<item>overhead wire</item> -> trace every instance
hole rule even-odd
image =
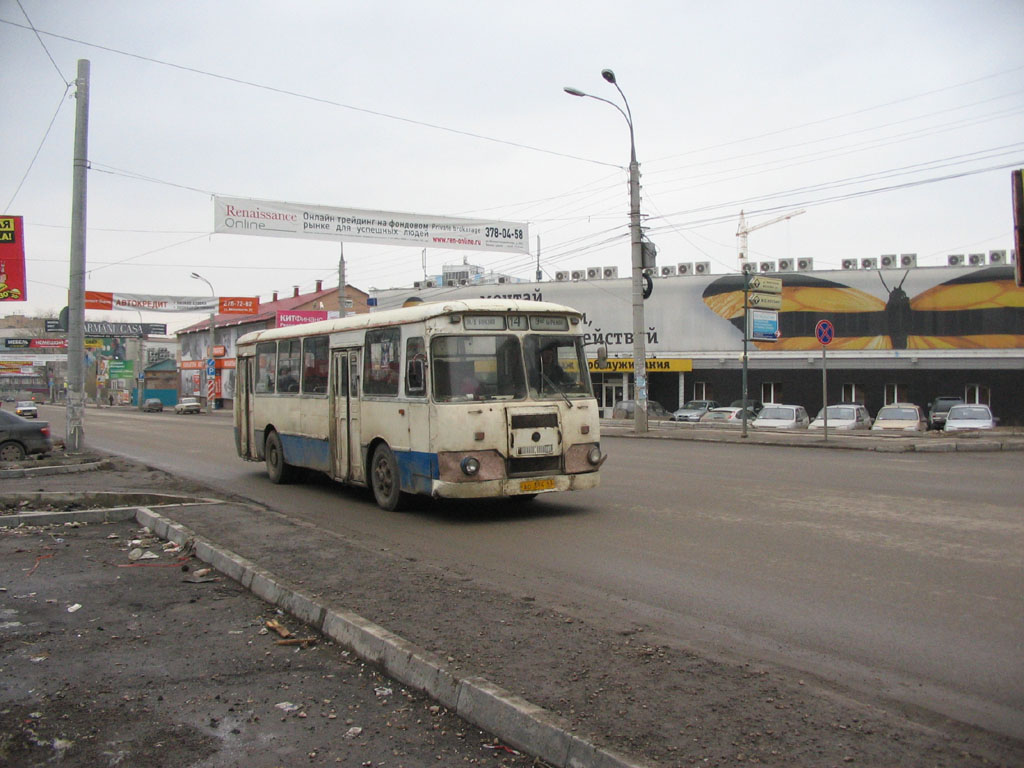
[[[50,133],[63,105],[68,92],[72,86],[68,85],[61,96],[57,107],[23,175],[13,193],[4,208],[5,212],[10,211],[12,205],[20,192],[28,177]]]
[[[534,146],[429,122],[348,104],[324,97],[317,96],[205,70],[86,41],[68,36],[46,31],[35,31],[37,35],[42,34],[84,46],[194,74],[237,84],[265,91],[387,119],[490,142],[607,167],[621,167],[617,164]],[[24,25],[0,18],[0,22],[25,29]]]

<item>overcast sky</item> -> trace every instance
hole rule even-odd
[[[0,211],[25,217],[29,302],[3,303],[0,314],[57,311],[67,300],[77,60],[91,61],[87,257],[89,290],[168,295],[209,295],[208,287],[188,275],[198,271],[224,296],[312,290],[317,279],[337,285],[338,244],[213,234],[213,194],[411,213],[492,218],[529,224],[531,255],[427,250],[427,274],[462,260],[532,280],[538,248],[546,280],[558,270],[612,265],[628,275],[628,126],[612,106],[564,94],[567,85],[618,103],[619,95],[599,72],[612,68],[631,108],[642,177],[642,213],[660,265],[708,260],[717,274],[736,270],[739,210],[754,225],[803,207],[807,213],[750,234],[752,260],[813,257],[816,268],[837,268],[843,259],[916,252],[919,265],[944,265],[948,254],[1012,248],[1010,169],[1024,164],[1024,4],[1020,0],[840,2],[487,2],[320,2],[101,0],[0,0]],[[347,281],[364,290],[408,285],[424,276],[421,248],[346,245]],[[147,314],[144,319],[180,328],[195,317]],[[87,314],[87,319],[138,320],[132,313]]]

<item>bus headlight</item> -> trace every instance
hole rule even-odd
[[[598,466],[601,462],[601,452],[599,446],[595,445],[589,449],[587,456],[588,461],[591,465]]]
[[[470,456],[462,459],[460,466],[463,473],[468,476],[474,476],[480,471],[480,463],[478,459]]]

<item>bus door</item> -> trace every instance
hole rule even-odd
[[[362,470],[359,452],[359,401],[358,397],[359,375],[359,349],[333,350],[332,356],[331,421],[331,433],[332,463],[334,475],[338,480],[358,480],[362,478]]]
[[[255,357],[238,358],[236,390],[236,396],[239,401],[236,406],[239,416],[236,428],[237,451],[239,456],[250,458],[256,458],[258,453],[255,449],[254,420],[254,379]]]

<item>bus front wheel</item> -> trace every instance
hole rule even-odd
[[[265,460],[269,479],[276,484],[283,484],[291,482],[294,478],[295,468],[284,461],[284,454],[279,435],[276,431],[272,431],[267,438],[265,448]]]
[[[381,444],[375,449],[371,463],[371,484],[376,502],[382,508],[389,511],[396,511],[405,507],[409,496],[401,491],[397,461],[393,453],[387,445]]]

